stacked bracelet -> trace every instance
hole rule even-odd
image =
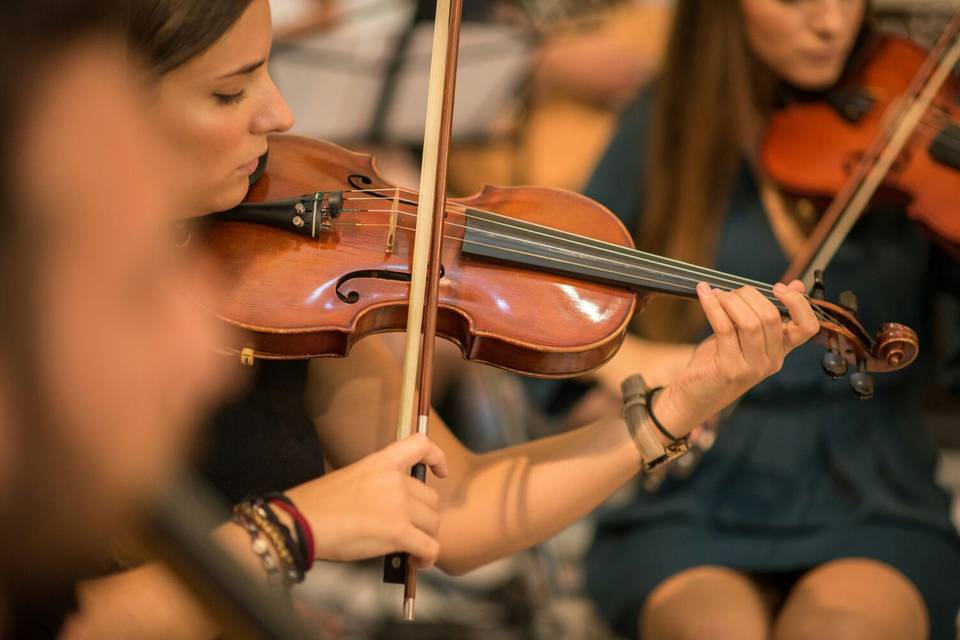
[[[307,521],[291,501],[281,494],[269,494],[266,498],[253,497],[245,499],[234,507],[234,521],[250,534],[254,553],[259,556],[266,572],[271,589],[279,593],[303,580],[314,559],[313,536]],[[293,518],[295,535],[291,534],[290,528],[283,524],[270,505],[275,505]]]
[[[253,519],[247,516],[246,510],[237,505],[234,509],[233,521],[250,534],[252,550],[260,559],[267,576],[267,581],[271,591],[276,597],[282,597],[286,592],[286,582],[283,571],[278,560],[270,552],[275,552],[265,535]]]
[[[268,503],[275,506],[288,514],[293,521],[297,535],[297,542],[304,559],[304,572],[308,571],[315,559],[315,544],[311,527],[305,517],[288,497],[280,493],[273,492],[266,495]]]
[[[288,528],[282,524],[274,512],[269,508],[264,500],[257,498],[248,501],[253,510],[260,526],[264,529],[265,533],[274,545],[278,555],[282,562],[288,578],[288,586],[302,582],[304,576],[303,563],[299,549],[295,544]]]

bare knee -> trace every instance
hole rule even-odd
[[[770,613],[763,594],[750,578],[738,572],[721,567],[704,566],[684,571],[666,580],[653,590],[645,603],[638,622],[641,638],[660,640],[700,640],[707,637],[713,640],[761,640],[767,638],[770,621]]]
[[[790,594],[776,621],[774,628],[774,640],[829,640],[836,638],[847,640],[921,640],[927,637],[928,623],[925,606],[922,598],[912,583],[896,569],[877,561],[859,558],[850,558],[830,562],[814,569],[801,579]]]

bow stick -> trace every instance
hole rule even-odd
[[[427,434],[430,405],[440,272],[442,231],[446,199],[446,177],[451,133],[462,7],[462,0],[438,0],[431,61],[418,207],[411,270],[411,281],[397,435],[399,440],[410,435],[415,426],[417,433]],[[404,583],[403,618],[412,621],[415,614],[416,570],[406,554],[392,554],[385,559],[384,582]],[[411,474],[420,481],[426,482],[426,467],[420,463],[413,467]]]

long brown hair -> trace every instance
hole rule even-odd
[[[671,33],[653,105],[651,135],[647,149],[646,201],[641,223],[637,231],[637,243],[641,249],[704,265],[712,264],[724,206],[746,142],[755,133],[749,129],[770,103],[771,89],[763,79],[768,76],[750,52],[746,39],[740,0],[678,0]],[[637,320],[638,331],[650,339],[678,341],[694,339],[705,324],[697,303],[674,298],[658,297]]]

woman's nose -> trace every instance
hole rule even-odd
[[[815,30],[820,37],[826,39],[833,39],[842,34],[849,11],[850,0],[820,0],[816,4],[816,10],[811,11],[809,19],[810,27]]]
[[[252,133],[261,135],[284,132],[290,129],[294,123],[294,117],[288,105],[271,79],[269,79],[269,94],[262,108],[252,122]]]

